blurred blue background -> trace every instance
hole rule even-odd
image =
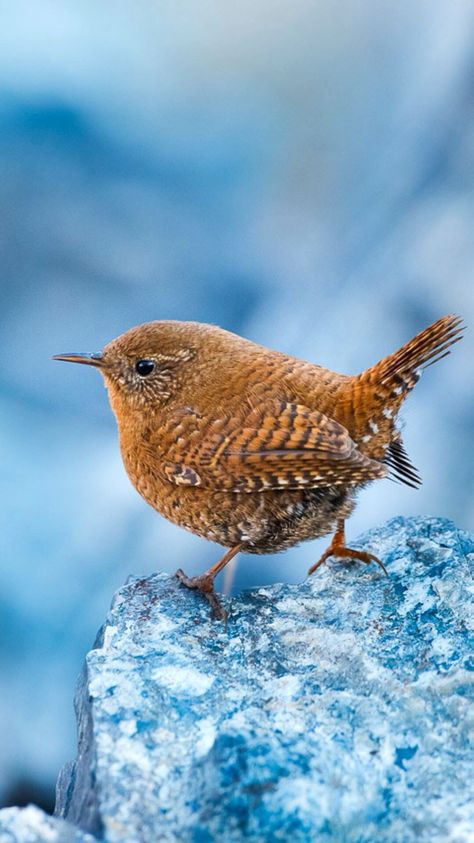
[[[208,320],[265,344],[345,372],[357,372],[394,349],[443,313],[458,312],[473,326],[474,213],[473,6],[468,0],[387,3],[379,0],[262,0],[251,2],[172,1],[19,0],[0,3],[0,260],[1,264],[0,449],[0,804],[31,798],[49,805],[58,768],[76,752],[72,699],[76,677],[114,593],[128,575],[183,567],[192,574],[217,559],[221,549],[166,523],[137,496],[123,473],[114,423],[98,373],[49,361],[53,352],[98,350],[110,339],[138,322],[166,318]],[[350,537],[392,515],[421,513],[450,516],[462,527],[473,526],[474,494],[469,464],[473,433],[472,329],[450,357],[429,371],[407,403],[405,442],[426,483],[419,492],[384,482],[365,492],[347,530]],[[278,580],[299,581],[325,545],[324,539],[275,557],[242,557],[236,572],[235,589]]]

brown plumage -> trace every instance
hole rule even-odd
[[[461,338],[462,324],[457,316],[444,316],[397,351],[357,376],[343,375],[263,347],[214,326],[190,322],[157,321],[135,327],[108,344],[100,355],[59,355],[55,358],[97,366],[103,375],[118,424],[123,462],[132,483],[149,504],[172,522],[230,549],[221,560],[201,577],[187,578],[181,570],[178,575],[185,585],[202,590],[219,613],[219,605],[213,591],[213,578],[239,550],[259,554],[283,550],[303,541],[336,531],[332,544],[310,572],[331,554],[383,564],[372,555],[345,547],[344,522],[354,508],[357,491],[377,478],[390,476],[414,487],[421,482],[405,451],[396,423],[400,406],[417,381],[422,369],[449,353],[449,347]]]

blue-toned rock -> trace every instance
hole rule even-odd
[[[77,762],[62,773],[58,788],[57,813],[111,843],[163,841],[263,841],[339,841],[343,843],[467,843],[472,829],[468,806],[473,764],[468,751],[468,694],[470,686],[468,638],[470,570],[474,551],[474,539],[445,519],[397,518],[365,535],[356,545],[380,555],[389,570],[388,578],[376,567],[332,561],[301,585],[279,585],[252,591],[230,601],[228,625],[210,620],[208,604],[165,574],[132,580],[119,591],[94,648],[89,654],[78,694],[79,748]]]
[[[96,839],[89,834],[84,833],[61,819],[49,816],[35,806],[29,805],[24,808],[6,808],[0,811],[0,843],[97,843]]]

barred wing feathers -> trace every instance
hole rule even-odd
[[[267,490],[317,488],[333,485],[357,485],[385,476],[388,470],[386,466],[363,455],[342,425],[325,415],[298,404],[281,401],[270,401],[258,408],[244,410],[224,419],[209,418],[190,411],[183,411],[171,420],[163,436],[164,442],[174,441],[160,460],[166,479],[177,485],[200,486],[228,492],[262,492]]]

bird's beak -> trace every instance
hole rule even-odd
[[[52,359],[62,361],[83,364],[97,367],[101,367],[104,365],[102,353],[92,353],[88,354],[80,353],[69,353],[67,354],[62,354],[53,356]]]

